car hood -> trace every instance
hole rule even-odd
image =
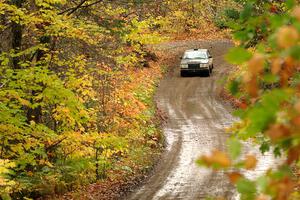
[[[209,62],[209,60],[207,59],[183,59],[185,60],[181,60],[181,64],[200,64],[198,63],[202,64],[205,64]]]

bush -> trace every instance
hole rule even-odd
[[[230,9],[225,9],[224,13],[225,11],[225,16],[231,19],[235,20],[239,19],[240,15],[239,11],[235,10],[236,9],[232,9],[228,8]]]

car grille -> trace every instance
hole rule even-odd
[[[188,68],[191,69],[199,69],[200,68],[200,64],[188,64]]]

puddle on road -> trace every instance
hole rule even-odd
[[[155,194],[153,198],[154,200],[159,199],[172,199],[171,197],[178,199],[192,199],[191,195],[198,194],[199,186],[194,183],[199,183],[199,180],[206,180],[211,174],[211,170],[207,169],[199,168],[195,162],[198,157],[199,153],[206,153],[210,149],[201,149],[196,139],[199,134],[194,128],[193,123],[189,120],[185,120],[186,124],[180,127],[180,132],[185,134],[182,134],[182,145],[179,153],[179,160],[169,176],[168,176],[163,185]]]
[[[220,140],[220,135],[225,134],[224,130],[232,125],[232,123],[239,120],[230,114],[221,106],[217,106],[219,110],[222,110],[224,114],[224,118],[220,119],[218,123],[209,124],[208,121],[211,120],[215,121],[215,119],[202,116],[193,117],[189,119],[182,118],[178,118],[175,111],[169,110],[169,114],[173,114],[171,121],[176,121],[178,127],[174,128],[165,128],[164,131],[166,135],[168,145],[166,149],[170,151],[172,146],[178,139],[179,135],[182,136],[182,145],[179,153],[179,160],[175,167],[165,181],[163,185],[155,194],[153,198],[154,200],[165,199],[192,199],[197,196],[197,200],[201,195],[203,199],[208,195],[219,196],[224,195],[224,192],[228,192],[228,182],[224,180],[227,176],[222,171],[218,172],[215,172],[209,169],[201,168],[196,165],[195,162],[199,155],[209,154],[216,144],[217,141]],[[263,155],[261,154],[258,147],[249,142],[243,142],[243,155],[252,154],[256,155],[258,159],[258,163],[256,169],[252,171],[241,171],[246,177],[253,180],[259,177],[270,168],[281,162],[270,153]],[[231,195],[230,194],[232,200],[239,200],[240,198],[239,194],[232,188]],[[210,182],[218,183],[217,186],[207,185],[206,184],[205,180],[214,179]],[[199,188],[205,188],[202,194],[199,193]],[[198,185],[194,186],[196,182]]]
[[[221,102],[216,99],[216,86],[215,81],[223,75],[227,64],[223,61],[222,57],[216,57],[217,68],[212,78],[178,78],[178,74],[172,72],[173,76],[161,82],[157,97],[157,106],[168,115],[168,122],[163,129],[166,141],[166,151],[160,164],[155,173],[142,188],[132,194],[130,200],[177,200],[182,199],[187,200],[204,199],[208,196],[220,197],[224,195],[227,200],[238,200],[239,196],[229,181],[226,174],[222,171],[216,172],[209,169],[198,167],[195,162],[198,157],[205,154],[209,154],[212,150],[216,148],[224,150],[226,146],[226,138],[229,136],[225,134],[224,129],[239,119],[234,118]],[[260,175],[274,165],[276,161],[270,154],[263,156],[259,156],[259,160],[257,170],[253,172],[244,171],[245,176],[252,179]],[[219,41],[214,43],[213,53],[217,55],[223,55],[229,46],[230,42],[223,43]],[[244,154],[252,153],[259,154],[259,148],[252,148],[252,145],[245,143]]]
[[[282,158],[276,158],[272,152],[268,152],[263,155],[260,151],[258,146],[250,142],[244,142],[243,144],[244,148],[243,151],[243,155],[250,155],[248,154],[255,155],[257,158],[258,162],[256,168],[253,170],[243,170],[242,172],[245,176],[247,178],[251,180],[257,179],[259,177],[263,175],[266,171],[270,169],[274,169],[281,164],[282,164],[283,160]]]

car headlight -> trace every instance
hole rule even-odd
[[[188,68],[188,64],[181,64],[180,67],[183,68]]]
[[[200,67],[203,68],[208,68],[209,66],[210,65],[206,63],[204,64],[200,64]]]

